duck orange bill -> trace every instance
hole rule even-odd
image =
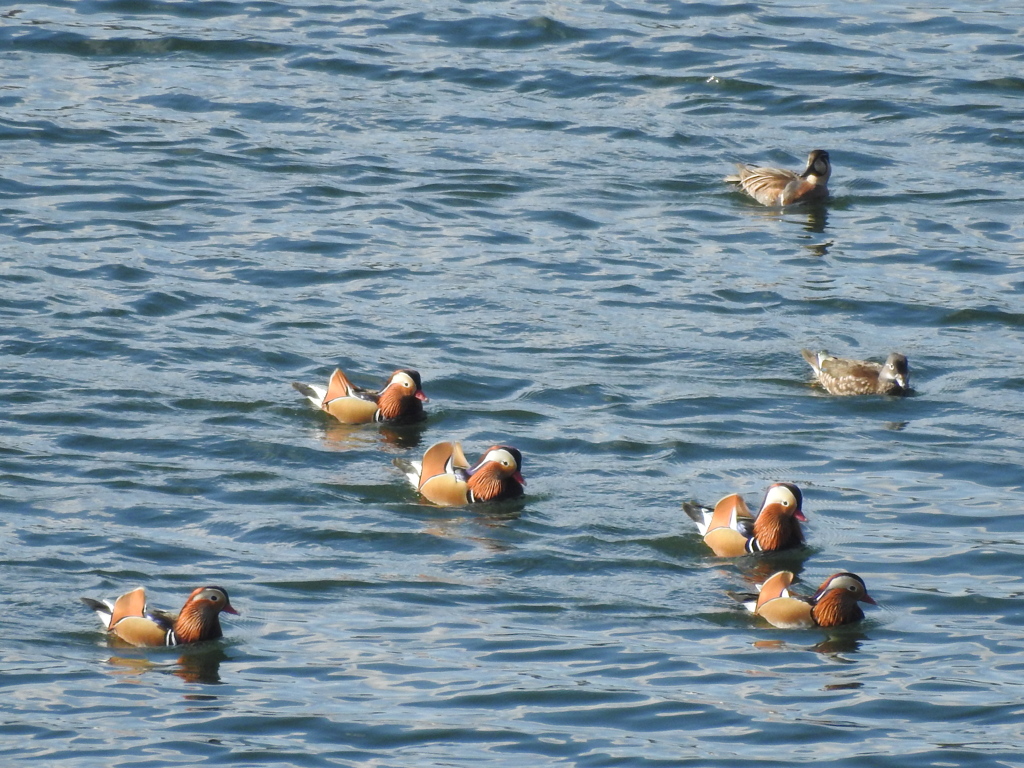
[[[526,484],[525,480],[519,471],[515,471],[512,476],[519,484],[525,486]]]
[[[222,610],[225,613],[236,615],[242,615],[228,603],[224,607]]]
[[[802,511],[798,509],[793,513],[793,517],[799,521],[806,522],[807,520],[806,516],[804,515]]]
[[[877,602],[865,591],[863,598],[862,597],[862,602],[868,603],[873,605],[877,605]]]
[[[426,395],[422,390],[417,390],[414,395],[417,399],[423,402],[429,402],[429,398]]]

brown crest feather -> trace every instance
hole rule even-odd
[[[771,504],[761,510],[754,524],[754,536],[763,551],[773,551],[800,544],[804,539],[798,522],[793,516],[791,511],[778,504]]]

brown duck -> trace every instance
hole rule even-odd
[[[762,552],[773,551],[801,546],[804,542],[800,521],[806,521],[802,508],[802,493],[796,485],[791,483],[777,483],[769,487],[757,515],[752,515],[748,506],[737,493],[722,498],[713,509],[693,502],[683,502],[683,508],[694,521],[705,542],[718,556],[733,557]]]
[[[802,173],[798,174],[792,171],[768,167],[751,167],[741,164],[737,164],[737,174],[726,177],[724,181],[738,184],[747,194],[765,206],[783,206],[805,202],[822,200],[828,197],[827,182],[832,172],[828,152],[819,148],[809,153],[806,167]]]
[[[825,390],[834,395],[861,395],[866,394],[905,395],[909,389],[909,365],[906,356],[894,352],[889,355],[884,365],[875,362],[838,358],[830,355],[825,351],[815,353],[803,348],[801,354],[814,371],[817,380]]]
[[[148,608],[144,587],[136,588],[113,601],[107,600],[100,601],[89,598],[81,598],[84,603],[96,612],[107,631],[128,643],[139,646],[175,646],[223,637],[218,615],[222,612],[239,614],[230,604],[227,592],[223,587],[207,586],[194,589],[178,614]]]
[[[311,403],[345,424],[360,424],[374,422],[397,424],[410,423],[422,419],[424,415],[422,404],[429,399],[423,391],[419,372],[411,369],[396,370],[379,392],[354,386],[339,368],[332,373],[327,390],[317,386],[294,382],[293,387],[308,398]]]
[[[745,604],[748,610],[763,618],[776,627],[785,628],[834,627],[859,621],[864,618],[864,614],[857,602],[876,604],[875,600],[868,594],[863,579],[855,574],[847,572],[836,573],[825,580],[816,593],[810,598],[791,596],[788,589],[795,577],[791,571],[781,571],[774,574],[761,586],[757,600]]]
[[[522,496],[525,483],[521,473],[523,455],[516,448],[498,445],[490,447],[478,462],[471,466],[458,442],[442,442],[429,447],[421,462],[395,458],[394,463],[425,498],[441,506],[459,506],[472,503],[509,499]]]

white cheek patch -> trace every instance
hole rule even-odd
[[[857,591],[859,587],[859,584],[847,576],[841,576],[830,581],[826,588],[823,592],[835,589],[840,589],[844,590]]]
[[[489,451],[484,460],[486,462],[493,461],[508,467],[514,468],[516,466],[516,462],[513,456],[506,450],[502,449]]]
[[[787,506],[796,508],[796,498],[788,488],[782,487],[777,487],[772,489],[768,495],[767,503],[775,503],[784,504]]]

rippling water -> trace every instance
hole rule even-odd
[[[1023,12],[1006,4],[558,2],[345,3],[86,1],[7,4],[0,16],[0,285],[3,652],[2,756],[40,764],[368,766],[673,765],[1022,766],[1022,502],[1024,67]],[[113,596],[142,582],[156,604],[176,609],[193,585],[224,584],[243,616],[226,620],[226,640],[182,651],[109,647],[78,595]],[[679,505],[739,491],[755,502],[773,480],[804,487],[810,549],[754,561],[717,561],[705,550]],[[470,455],[503,441],[525,452],[526,500],[477,511],[420,504],[390,461],[444,439],[462,439]],[[859,572],[880,604],[861,625],[836,632],[775,630],[751,619],[727,596],[781,566],[799,571],[806,586],[841,568]],[[402,431],[330,424],[295,395],[292,380],[323,383],[336,365],[370,386],[400,365],[419,368],[432,401],[426,424]],[[827,207],[781,212],[760,208],[721,182],[735,160],[799,168],[811,148],[828,148],[835,168]],[[914,397],[835,399],[810,386],[800,346],[877,359],[896,349],[910,357]]]

